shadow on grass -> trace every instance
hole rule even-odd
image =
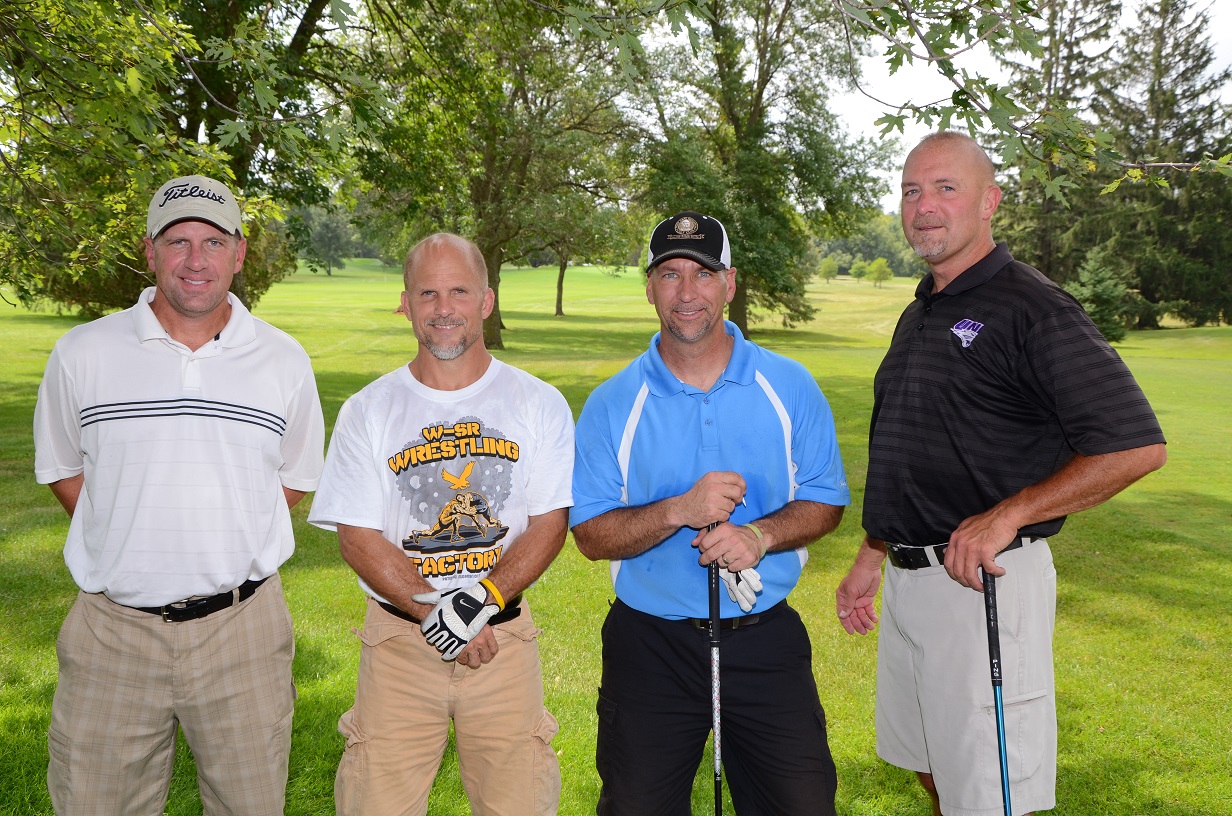
[[[1154,791],[1160,786],[1161,768],[1149,757],[1122,753],[1092,757],[1076,746],[1066,747],[1062,738],[1062,760],[1058,770],[1057,807],[1049,812],[1058,816],[1210,816],[1232,812],[1227,803],[1227,781],[1223,781],[1222,790],[1213,789],[1207,803],[1177,801],[1176,797]],[[838,812],[850,816],[931,816],[931,806],[914,773],[890,765],[873,756],[868,759],[836,761],[839,781]],[[711,800],[694,796],[695,813],[699,802]]]
[[[1127,813],[1136,816],[1214,816],[1232,813],[1228,795],[1230,786],[1227,779],[1200,782],[1195,785],[1197,796],[1183,800],[1178,796],[1192,793],[1187,790],[1168,791],[1173,780],[1185,778],[1176,768],[1161,768],[1155,758],[1126,751],[1111,755],[1105,751],[1093,756],[1078,746],[1062,747],[1063,757],[1058,766],[1057,808],[1050,812],[1056,816],[1120,816]]]
[[[653,308],[647,305],[645,314],[616,317],[610,315],[568,314],[559,317],[536,312],[502,310],[506,327],[501,333],[507,352],[516,354],[547,349],[566,355],[574,351],[579,359],[593,359],[595,344],[601,344],[606,356],[631,358],[647,349],[651,337],[659,327]],[[787,354],[792,349],[846,348],[853,344],[849,338],[811,328],[784,329],[780,326],[754,324],[750,329],[751,340],[759,344]]]
[[[1176,608],[1196,616],[1210,615],[1211,610],[1232,608],[1231,547],[1224,532],[1228,518],[1232,518],[1232,501],[1189,491],[1165,494],[1153,493],[1130,500],[1114,502],[1072,517],[1054,541],[1053,552],[1065,601],[1080,609],[1087,599],[1115,595],[1148,600],[1157,607]],[[1194,576],[1207,576],[1201,591],[1195,591]],[[1149,614],[1138,602],[1127,607],[1136,614]],[[1207,527],[1193,524],[1195,518],[1211,520]],[[1169,524],[1169,519],[1185,519],[1183,526],[1178,520],[1176,531]]]
[[[10,326],[14,327],[14,334],[19,336],[25,333],[36,331],[40,332],[47,331],[55,332],[57,336],[74,327],[91,321],[91,319],[84,318],[74,314],[59,314],[52,312],[31,312],[23,310],[6,310],[4,314],[4,321]],[[49,349],[39,347],[39,353],[45,356]]]
[[[48,762],[47,735],[52,697],[55,689],[54,678],[33,683],[27,678],[21,687],[12,685],[17,679],[6,675],[0,695],[0,705],[4,711],[0,719],[0,743],[4,746],[0,753],[0,814],[16,816],[30,816],[52,813],[46,786],[46,774]],[[20,688],[19,696],[9,690]]]

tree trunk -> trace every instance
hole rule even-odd
[[[728,306],[728,319],[738,327],[744,337],[748,338],[747,288],[742,277],[738,275],[735,293],[731,302]]]
[[[559,262],[559,269],[556,288],[555,316],[564,316],[563,307],[563,285],[569,258],[560,255]]]
[[[500,271],[503,251],[500,246],[481,248],[485,261],[489,286],[494,292],[494,304],[492,312],[484,321],[483,332],[485,346],[490,350],[504,350],[501,332],[503,325],[500,314],[499,297]]]
[[[246,309],[250,309],[251,305],[249,300],[248,289],[245,274],[242,268],[234,276],[229,290],[239,299]]]

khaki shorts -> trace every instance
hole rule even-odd
[[[945,816],[1001,816],[1003,811],[996,727],[983,594],[957,584],[940,566],[906,571],[887,562],[879,639],[876,712],[877,754],[892,765],[932,774]],[[1052,647],[1056,597],[1056,575],[1047,541],[1040,538],[1016,550],[999,555],[997,561],[1008,573],[996,580],[1003,675],[1003,702],[1012,801],[1015,813],[1048,810],[1055,806],[1056,752],[1057,737]]]
[[[535,627],[525,599],[521,616],[493,628],[499,646],[495,659],[477,669],[441,660],[440,653],[426,642],[418,625],[396,618],[370,599],[363,630],[357,632],[362,644],[355,705],[339,720],[339,729],[347,741],[336,776],[335,794],[337,813],[352,816],[418,816],[426,813],[429,794],[447,744],[452,719],[462,781],[475,816],[547,816],[557,812],[561,785],[559,767],[550,741],[557,731],[557,722],[545,706],[536,639],[541,630]]]

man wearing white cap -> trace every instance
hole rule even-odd
[[[574,538],[584,556],[609,560],[616,598],[604,623],[596,762],[602,785],[597,811],[602,816],[688,816],[690,793],[712,722],[708,629],[707,565],[717,562],[728,593],[720,604],[722,757],[735,810],[740,814],[834,814],[836,776],[812,665],[808,631],[786,599],[800,577],[809,544],[835,529],[850,498],[829,407],[814,377],[799,364],[751,343],[722,315],[737,286],[724,225],[698,212],[683,212],[660,223],[650,236],[646,294],[662,322],[647,351],[590,395],[577,423],[572,516]]]
[[[48,484],[71,518],[64,559],[80,591],[58,638],[59,675],[50,722],[48,785],[57,814],[162,814],[168,793],[178,724],[194,754],[205,813],[250,815],[283,813],[294,699],[292,626],[277,570],[294,549],[289,508],[316,486],[323,464],[323,420],[309,358],[294,339],[255,317],[227,290],[244,261],[246,246],[239,207],[226,184],[193,175],[168,181],[150,202],[144,251],[157,283],[143,292],[134,307],[72,329],[55,344],[41,385],[35,414],[36,478]]]

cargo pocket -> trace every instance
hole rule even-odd
[[[292,730],[294,714],[293,704],[291,709],[274,726],[270,735],[270,744],[273,748],[272,754],[269,758],[269,766],[272,770],[270,777],[276,787],[285,789],[289,770],[289,760],[292,742]]]
[[[47,776],[50,796],[55,807],[60,811],[66,810],[71,802],[72,781],[69,744],[67,738],[52,725],[48,735],[49,767]]]
[[[527,615],[522,615],[510,621],[496,625],[493,629],[499,643],[502,635],[508,635],[521,641],[528,642],[536,640],[538,636],[542,634],[543,630],[535,625]]]
[[[558,760],[550,742],[558,732],[559,728],[557,720],[551,712],[546,709],[531,735],[533,758],[535,813],[550,816],[558,812],[561,790],[561,778]]]
[[[618,704],[604,697],[600,688],[596,706],[596,710],[598,718],[598,725],[596,747],[596,768],[601,779],[606,780],[612,778],[609,765],[612,761],[613,750],[611,746],[616,738]]]
[[[353,708],[342,715],[338,724],[338,729],[345,739],[345,747],[337,770],[335,784],[335,800],[338,814],[360,814],[363,803],[363,785],[367,767],[368,737],[361,729],[355,719],[355,713]]]
[[[823,707],[819,705],[815,710],[814,714],[818,722],[823,738],[825,738],[827,734],[827,721],[825,712]]]
[[[420,625],[400,622],[393,623],[379,622],[369,622],[362,628],[354,628],[350,631],[359,639],[364,646],[374,647],[392,638],[418,633]]]
[[[1043,763],[1050,729],[1047,722],[1050,710],[1047,690],[1042,689],[1003,700],[1006,738],[1006,751],[1011,781],[1020,782],[1033,776],[1039,771]],[[985,709],[991,721],[991,732],[995,735],[995,706],[991,705]]]

